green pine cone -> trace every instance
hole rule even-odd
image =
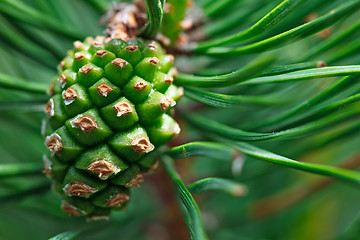
[[[180,130],[179,126],[168,114],[182,93],[172,84],[174,71],[173,64],[173,55],[167,55],[157,42],[138,39],[125,42],[119,39],[106,39],[98,36],[96,39],[88,38],[84,42],[76,41],[74,46],[59,66],[59,77],[53,80],[49,91],[51,98],[46,106],[47,120],[45,143],[52,155],[44,157],[45,173],[54,180],[54,189],[63,199],[62,209],[70,215],[87,216],[94,220],[108,216],[111,209],[120,210],[126,206],[130,198],[129,187],[138,186],[143,180],[142,173],[146,172],[154,165],[157,155],[157,148],[171,140]]]

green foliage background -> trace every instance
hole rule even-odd
[[[183,132],[180,143],[199,142],[172,149],[169,153],[174,160],[184,158],[184,151],[193,156],[189,161],[179,160],[179,171],[185,183],[181,182],[173,168],[171,159],[163,158],[164,169],[175,183],[174,196],[179,192],[186,207],[184,219],[191,231],[191,239],[205,239],[204,228],[211,239],[357,239],[360,234],[359,221],[360,175],[355,169],[360,165],[359,146],[359,102],[360,56],[359,31],[360,1],[321,0],[303,1],[284,1],[284,11],[273,11],[260,29],[250,27],[283,2],[263,0],[220,1],[200,0],[194,3],[202,9],[207,20],[202,30],[208,39],[221,39],[195,45],[192,56],[177,56],[176,62],[181,73],[175,83],[185,87],[185,96],[177,108],[178,117],[182,122]],[[60,209],[60,199],[50,191],[50,181],[40,174],[42,154],[46,151],[40,131],[43,105],[48,99],[42,92],[57,72],[56,67],[74,40],[102,34],[103,28],[97,23],[111,1],[85,0],[0,0],[0,86],[0,168],[0,239],[46,239],[63,232],[57,239],[120,239],[173,239],[171,233],[175,228],[165,227],[172,209],[163,202],[164,194],[151,176],[140,189],[135,189],[128,211],[114,214],[109,222],[85,223],[84,219],[67,217]],[[184,186],[207,176],[230,180],[215,187],[208,182],[202,185],[189,187],[194,193],[201,188],[222,190],[203,193],[195,198],[201,210],[203,224],[197,218],[198,210]],[[239,183],[246,185],[249,193],[239,198],[230,194]],[[302,25],[311,12],[323,17],[307,25]],[[233,156],[237,156],[237,163],[245,160],[241,173],[236,175]],[[332,34],[325,39],[316,33],[330,26]],[[325,166],[347,166],[355,170],[350,172]],[[318,61],[325,61],[329,67],[317,68]],[[340,181],[329,182],[329,178],[320,175],[331,176]],[[294,162],[281,156],[306,163]],[[209,76],[229,73],[233,73],[216,77]],[[333,8],[340,8],[327,16]],[[274,210],[267,216],[266,209]]]

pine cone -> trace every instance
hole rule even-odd
[[[99,36],[95,39],[87,38],[84,42],[76,41],[73,48],[59,66],[59,77],[53,80],[49,92],[51,97],[45,109],[48,116],[45,143],[52,155],[44,157],[45,168],[44,173],[54,179],[54,189],[63,199],[62,209],[70,215],[87,216],[94,220],[108,216],[112,209],[124,209],[130,198],[129,187],[138,186],[143,180],[143,174],[155,164],[157,148],[171,140],[181,130],[174,119],[169,116],[169,112],[181,95],[179,89],[172,84],[176,71],[173,67],[174,56],[166,54],[160,45],[154,41],[145,41],[141,39],[133,39],[126,42],[119,39],[107,39]]]

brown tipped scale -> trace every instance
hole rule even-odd
[[[151,64],[156,65],[159,63],[159,59],[156,57],[152,57],[154,58],[150,58],[149,61]]]
[[[94,119],[93,120],[90,116],[86,116],[83,115],[79,116],[71,122],[72,126],[79,128],[85,133],[94,131],[99,128],[98,127]]]
[[[170,75],[176,78],[178,76],[178,72],[176,68],[174,67],[170,69],[169,74]]]
[[[61,71],[62,70],[65,68],[65,61],[62,60],[59,65],[58,67]]]
[[[77,50],[80,50],[84,48],[84,46],[82,42],[80,41],[74,41],[73,46],[74,44],[74,48]]]
[[[144,179],[143,174],[139,173],[135,175],[129,182],[125,184],[125,187],[128,188],[135,186],[138,186],[136,187],[140,188],[140,183],[144,182]]]
[[[92,42],[92,45],[96,47],[101,47],[103,43],[101,42],[103,41],[98,41],[96,40]]]
[[[87,197],[96,192],[97,190],[88,185],[84,183],[74,181],[66,185],[65,186],[63,189],[66,195],[71,196],[80,196]]]
[[[61,74],[59,78],[58,79],[58,80],[63,87],[65,85],[67,80],[67,76],[65,74]]]
[[[122,68],[126,66],[127,64],[127,62],[125,60],[118,58],[114,60],[113,59],[112,64],[120,68]]]
[[[61,137],[56,133],[53,134],[45,138],[45,144],[52,153],[59,153],[63,149],[63,145],[61,139]]]
[[[163,96],[160,101],[160,104],[161,110],[165,112],[167,110],[171,107],[175,106],[176,104],[176,103],[173,99],[169,98],[171,97]]]
[[[128,45],[125,49],[132,52],[136,51],[138,48],[137,46],[131,45],[129,47]]]
[[[164,81],[164,82],[168,84],[172,84],[174,80],[174,78],[172,76],[166,75]]]
[[[82,52],[76,52],[74,56],[74,57],[76,60],[80,60],[84,58],[85,56],[86,55]]]
[[[63,200],[61,207],[62,210],[70,216],[83,216],[84,214],[84,212],[72,205],[64,201]]]
[[[150,141],[148,137],[140,136],[138,137],[136,137],[131,144],[131,146],[134,150],[136,152],[141,154],[146,153],[148,153],[154,150],[154,146]]]
[[[153,42],[150,43],[146,46],[150,49],[148,50],[155,51],[157,50],[157,45]]]
[[[43,160],[44,168],[42,172],[43,174],[49,178],[53,177],[53,173],[50,160],[45,156],[43,156]]]
[[[108,53],[108,51],[104,50],[98,50],[96,53],[96,55],[101,57]]]
[[[54,114],[54,104],[53,99],[50,99],[46,105],[45,104],[45,109],[44,109],[46,114],[50,117],[52,117]]]
[[[96,88],[98,93],[101,95],[105,97],[107,97],[109,93],[113,91],[113,88],[107,84],[103,83],[104,84],[101,84]]]
[[[116,206],[117,207],[121,207],[123,203],[125,203],[129,201],[130,200],[130,196],[128,194],[124,193],[121,193],[117,194],[109,199],[107,203],[107,206],[112,207]]]
[[[86,65],[80,68],[80,72],[84,74],[85,75],[89,74],[89,73],[92,69],[92,68]]]
[[[124,115],[131,114],[133,112],[133,108],[129,105],[130,104],[124,101],[123,101],[121,102],[116,103],[113,107],[114,108],[116,112],[116,116],[119,117],[123,116]]]
[[[116,174],[121,170],[109,162],[104,159],[98,159],[90,164],[86,169],[98,175],[100,179],[107,179],[108,176],[114,174]]]
[[[69,88],[62,92],[64,93],[62,95],[64,100],[65,105],[68,105],[75,101],[75,100],[78,96],[78,95],[75,89],[71,87]]]
[[[103,36],[96,36],[95,39],[96,41],[100,41],[98,42],[104,43],[106,38]]]
[[[138,82],[133,85],[133,86],[136,90],[141,91],[148,86],[150,85],[146,82],[144,81],[138,81]]]

